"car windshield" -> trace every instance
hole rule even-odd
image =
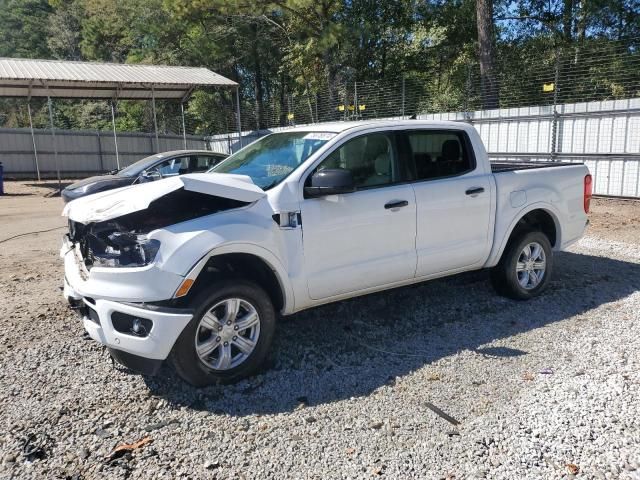
[[[142,171],[150,167],[165,157],[160,154],[156,154],[151,156],[144,158],[118,171],[117,175],[121,176],[132,177],[138,176]]]
[[[210,172],[240,174],[249,176],[255,184],[264,190],[268,190],[279,183],[330,139],[334,137],[336,133],[324,132],[284,132],[272,134],[262,138],[236,153],[210,170]]]

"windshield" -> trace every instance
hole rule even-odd
[[[236,153],[210,170],[210,172],[240,174],[250,176],[254,184],[265,190],[274,187],[279,183],[310,156],[329,140],[334,137],[336,133],[322,132],[285,132],[272,134],[262,138]]]
[[[161,159],[164,158],[163,155],[156,154],[151,156],[144,158],[136,162],[117,172],[117,175],[122,176],[132,177],[137,176],[144,170],[157,162]]]

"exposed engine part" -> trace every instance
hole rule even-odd
[[[141,266],[150,263],[160,247],[159,242],[147,238],[147,234],[154,230],[186,221],[243,206],[248,203],[186,190],[181,188],[153,201],[147,209],[131,213],[108,221],[84,224],[69,220],[69,237],[74,243],[78,243],[85,264],[88,269],[95,265],[112,267]]]

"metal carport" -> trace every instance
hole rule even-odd
[[[30,129],[33,137],[33,124],[31,119],[30,98],[35,97],[46,97],[48,102],[50,126],[54,144],[54,153],[58,182],[60,187],[60,174],[55,143],[55,129],[53,121],[53,111],[52,98],[75,98],[111,100],[111,116],[115,146],[116,161],[119,168],[119,162],[115,121],[115,103],[119,100],[151,100],[157,151],[159,145],[155,103],[156,99],[180,100],[181,106],[183,137],[186,145],[186,135],[184,117],[184,104],[195,89],[203,87],[219,87],[234,88],[236,92],[236,117],[239,135],[241,131],[239,92],[237,83],[205,68],[193,67],[103,63],[51,60],[0,58],[0,97],[18,97],[27,98]],[[38,176],[37,153],[34,139],[34,151]]]

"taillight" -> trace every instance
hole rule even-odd
[[[592,176],[588,173],[584,178],[584,209],[585,213],[589,213],[590,203],[592,196],[593,185],[592,184]]]

